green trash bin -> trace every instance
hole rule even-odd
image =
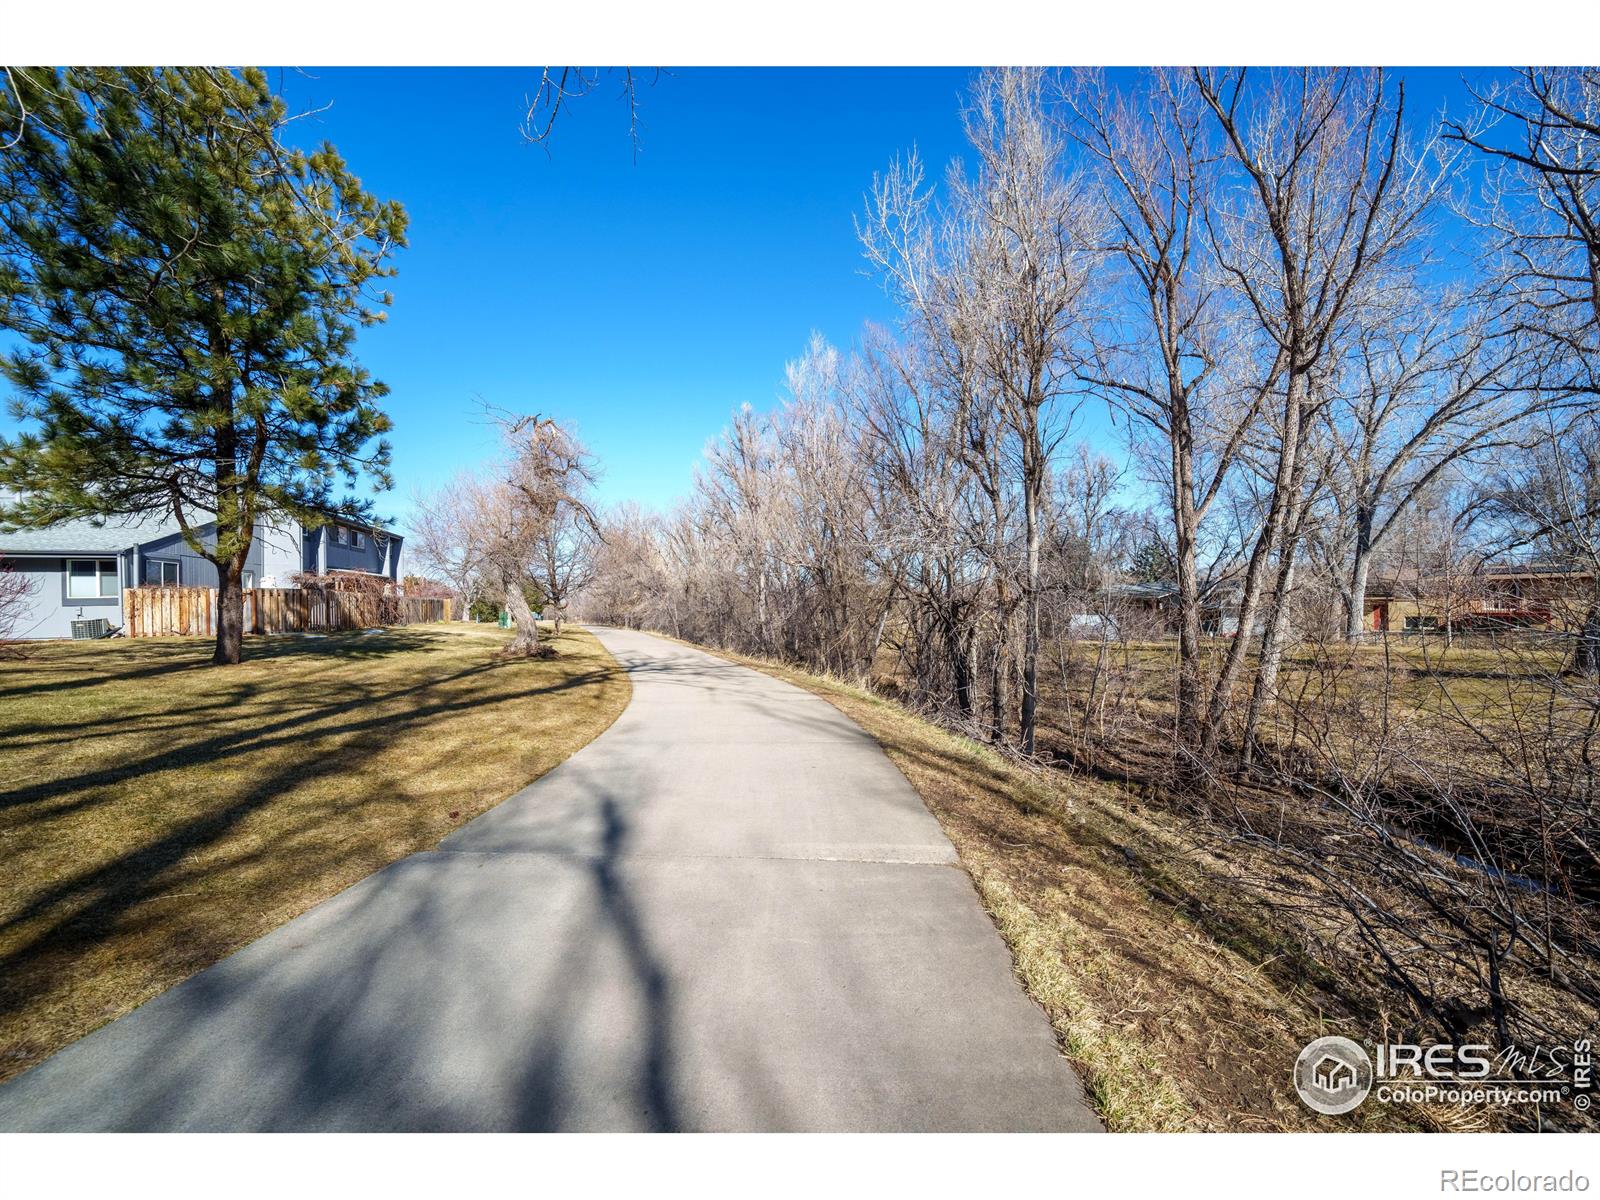
[[[510,628],[512,623],[511,617],[508,610],[502,609],[499,614],[498,621],[499,628]]]

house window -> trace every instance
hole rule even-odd
[[[334,530],[335,540],[338,545],[348,545],[349,539],[349,531],[343,526],[335,525]]]
[[[145,559],[145,582],[152,585],[169,586],[178,586],[181,581],[181,570],[179,561],[175,560]]]
[[[358,530],[351,530],[351,536],[352,544],[355,549],[363,549],[365,544],[364,534]]]
[[[249,590],[255,588],[255,575],[253,571],[247,570],[241,571],[241,585],[243,589]]]
[[[1427,630],[1437,630],[1439,625],[1437,616],[1424,616],[1412,615],[1406,617],[1405,628],[1412,631]]]
[[[68,599],[115,598],[120,594],[116,559],[90,559],[86,560],[68,560]]]

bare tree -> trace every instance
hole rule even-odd
[[[579,511],[570,503],[563,501],[557,505],[554,517],[545,527],[536,542],[532,574],[545,598],[549,617],[558,636],[574,595],[593,580],[595,569],[595,549],[601,530],[593,516]]]
[[[972,446],[985,462],[1005,464],[1021,508],[1022,564],[1018,576],[1022,622],[1020,747],[1032,754],[1037,724],[1042,523],[1051,455],[1075,411],[1073,363],[1091,254],[1093,219],[1080,187],[1066,175],[1063,142],[1046,113],[1042,71],[1011,69],[985,72],[977,81],[965,117],[966,135],[978,161],[972,174],[952,166],[944,206],[933,225],[915,164],[878,181],[862,236],[869,257],[913,310],[915,321],[942,351],[958,395],[957,426],[980,437]],[[971,419],[972,405],[988,402],[998,422]],[[1006,571],[997,569],[1000,617],[1004,623]],[[1002,503],[1000,479],[989,490],[998,517]],[[993,674],[997,695],[1004,668],[997,660]],[[1004,539],[996,519],[997,550]]]
[[[573,591],[572,610],[583,619],[620,624],[630,628],[658,628],[680,637],[689,633],[681,617],[681,588],[692,581],[685,577],[674,577],[663,549],[665,522],[628,503],[600,516],[600,534],[595,538],[593,567],[587,579]]]
[[[524,590],[527,582],[545,583],[551,545],[557,546],[557,568],[566,562],[559,549],[574,526],[587,533],[598,530],[587,496],[596,476],[592,457],[569,431],[548,417],[495,414],[506,449],[504,460],[488,471],[466,473],[424,501],[413,526],[413,549],[425,566],[446,578],[468,596],[485,585],[510,614],[517,632],[504,651],[508,655],[542,655],[538,626]],[[564,597],[570,579],[558,574]]]
[[[982,319],[971,262],[971,216],[953,204],[937,207],[916,153],[874,179],[865,217],[857,225],[864,252],[904,311],[904,348],[869,355],[871,392],[863,410],[891,525],[904,536],[918,603],[908,645],[925,697],[940,688],[935,680],[947,670],[955,708],[964,720],[974,717],[981,658],[989,663],[988,737],[998,743],[1005,735],[1005,686],[1010,655],[1009,628],[1015,605],[1011,548],[1015,489],[1002,456],[1004,445],[994,389],[983,375]],[[986,652],[979,644],[987,626]]]
[[[1426,289],[1405,279],[1368,307],[1338,368],[1334,399],[1322,412],[1328,428],[1328,493],[1338,512],[1338,542],[1348,567],[1339,585],[1345,608],[1345,635],[1351,642],[1363,636],[1366,587],[1373,555],[1399,518],[1454,464],[1486,456],[1509,443],[1540,396],[1508,388],[1511,370],[1520,358],[1518,340],[1497,330],[1482,307],[1468,303],[1454,290]]]
[[[1584,426],[1593,421],[1594,398],[1600,395],[1600,68],[1525,68],[1519,71],[1515,82],[1475,92],[1479,110],[1471,123],[1447,122],[1445,135],[1476,150],[1493,165],[1482,206],[1467,215],[1493,234],[1501,261],[1494,284],[1518,330],[1528,335],[1534,347],[1522,385],[1552,404],[1578,399],[1574,437],[1562,439],[1554,424],[1537,445],[1554,448],[1566,440],[1583,461]],[[1587,563],[1594,548],[1593,537],[1571,531],[1592,530],[1593,517],[1583,484],[1563,471],[1535,467],[1510,493],[1526,497],[1542,494],[1543,514],[1526,513],[1531,537],[1556,540],[1574,561]],[[1571,665],[1582,673],[1600,672],[1600,570],[1596,571],[1595,600]]]
[[[522,590],[522,581],[534,573],[536,563],[550,561],[544,552],[575,534],[595,534],[599,529],[588,497],[597,477],[594,458],[571,432],[553,419],[536,415],[502,416],[499,421],[508,454],[499,488],[508,503],[499,525],[506,530],[505,550],[521,546],[523,537],[531,539],[531,548],[521,552],[514,579],[509,556],[500,561],[500,583],[518,632],[506,653],[539,653],[539,630]],[[568,579],[546,572],[546,579],[554,578],[563,595],[546,597],[559,603],[566,598]]]
[[[546,66],[541,69],[539,85],[533,94],[527,98],[521,127],[524,138],[531,143],[548,147],[558,120],[565,109],[573,102],[598,90],[609,75],[619,76],[619,95],[627,108],[629,140],[636,160],[641,148],[640,91],[646,83],[653,85],[662,73],[661,69],[620,68],[616,69],[575,66]]]
[[[1177,738],[1192,768],[1202,723],[1202,572],[1198,559],[1204,522],[1237,463],[1243,440],[1256,421],[1277,373],[1254,385],[1239,382],[1240,365],[1229,361],[1237,337],[1204,225],[1213,197],[1216,154],[1199,94],[1182,75],[1163,70],[1150,73],[1132,96],[1112,92],[1099,72],[1079,72],[1064,97],[1067,128],[1092,158],[1100,198],[1113,221],[1107,244],[1129,302],[1112,308],[1097,331],[1095,361],[1082,377],[1139,427],[1135,443],[1150,429],[1166,448],[1157,476],[1169,503],[1173,533],[1178,637]]]
[[[1447,121],[1444,136],[1480,152],[1492,166],[1482,206],[1468,207],[1467,217],[1492,233],[1501,258],[1495,289],[1520,328],[1532,335],[1541,350],[1526,383],[1551,396],[1600,396],[1600,68],[1529,68],[1520,69],[1515,82],[1474,92],[1479,108],[1472,122]]]
[[[1259,532],[1249,553],[1242,584],[1239,629],[1211,692],[1200,746],[1209,760],[1218,743],[1255,622],[1264,615],[1262,646],[1252,689],[1252,712],[1275,693],[1297,545],[1309,499],[1307,449],[1317,416],[1330,398],[1325,383],[1336,338],[1366,300],[1372,278],[1383,266],[1415,248],[1451,169],[1451,160],[1432,161],[1431,146],[1413,148],[1405,140],[1403,82],[1391,94],[1384,72],[1343,69],[1272,72],[1257,86],[1245,70],[1196,69],[1191,79],[1217,124],[1227,156],[1225,176],[1239,198],[1207,207],[1207,232],[1217,263],[1255,321],[1261,375],[1278,401],[1271,425],[1272,471]]]
[[[868,502],[868,464],[845,404],[856,385],[847,377],[855,370],[816,334],[803,356],[787,366],[789,395],[775,437],[785,469],[785,489],[789,496],[788,519],[779,527],[779,555],[802,574],[798,582],[813,598],[810,618],[796,624],[796,648],[806,657],[845,677],[865,678],[876,655],[896,590],[891,556],[880,553],[876,512]]]
[[[1569,574],[1574,584],[1568,590],[1573,600],[1584,598],[1580,610],[1563,623],[1574,638],[1568,669],[1591,680],[1600,681],[1600,414],[1591,408],[1578,414],[1547,414],[1533,425],[1534,435],[1520,453],[1509,454],[1485,488],[1476,513],[1492,524],[1495,547],[1503,553],[1533,554],[1549,570]]]
[[[886,600],[902,597],[905,617],[886,635],[911,677],[918,702],[949,716],[964,727],[973,722],[977,703],[979,610],[994,574],[986,529],[992,510],[979,484],[970,443],[953,424],[953,415],[965,409],[962,390],[950,391],[949,361],[919,340],[898,346],[874,334],[857,376],[850,417],[862,430],[859,443],[874,531],[873,561],[886,583]]]

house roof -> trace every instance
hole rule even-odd
[[[1145,599],[1158,600],[1170,598],[1178,594],[1175,583],[1153,582],[1124,582],[1113,584],[1111,590],[1116,595],[1130,599]]]
[[[141,545],[180,533],[182,528],[171,516],[156,518],[120,517],[74,519],[39,528],[27,528],[9,532],[0,529],[0,555],[116,554],[132,546]],[[404,540],[401,534],[378,525],[350,521],[340,517],[335,523],[362,530],[377,538],[388,538],[399,544]],[[213,517],[208,513],[195,513],[189,518],[193,527],[209,524]]]
[[[1593,567],[1585,563],[1563,560],[1534,559],[1519,563],[1488,563],[1482,569],[1482,575],[1491,578],[1538,578],[1554,576],[1585,575],[1592,573]]]
[[[1110,585],[1110,593],[1124,599],[1164,601],[1178,599],[1179,591],[1175,582],[1131,582],[1123,581]],[[1202,604],[1211,606],[1231,602],[1236,599],[1241,589],[1239,584],[1229,577],[1204,582],[1199,589]]]
[[[1469,579],[1487,583],[1522,580],[1577,578],[1582,579],[1592,576],[1594,567],[1586,563],[1544,559],[1532,559],[1522,562],[1481,563],[1457,577],[1463,582]],[[1386,600],[1421,595],[1440,586],[1445,577],[1442,573],[1427,573],[1411,567],[1393,576],[1374,576],[1369,578],[1365,594],[1367,600]]]
[[[111,517],[75,519],[40,528],[18,530],[11,532],[0,531],[0,553],[12,555],[73,553],[115,554],[134,545],[148,542],[179,532],[180,528],[171,516],[164,519]]]
[[[334,525],[362,531],[376,537],[393,539],[397,541],[403,540],[403,534],[380,523],[360,521],[346,516],[323,512],[324,523],[308,532],[314,532],[318,529],[331,529]]]

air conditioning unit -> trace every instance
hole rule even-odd
[[[109,630],[109,621],[105,618],[75,620],[71,621],[71,635],[74,640],[98,639],[107,637]]]

